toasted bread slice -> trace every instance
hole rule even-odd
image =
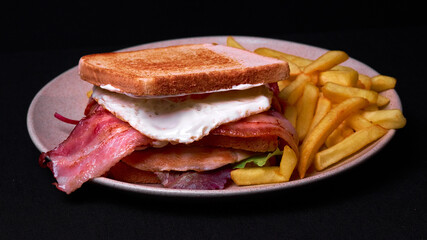
[[[83,56],[80,60],[79,65],[80,78],[97,86],[107,86],[115,91],[140,96],[180,95],[213,91],[227,89],[243,84],[256,84],[276,82],[285,79],[289,76],[289,68],[286,62],[258,55],[248,51],[215,44],[196,44],[192,45],[183,45],[160,48],[126,52],[103,53]]]

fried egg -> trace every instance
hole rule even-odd
[[[243,90],[236,90],[211,93],[207,97],[200,99],[189,98],[183,101],[174,102],[166,98],[136,98],[103,89],[95,86],[93,89],[92,97],[101,105],[120,119],[127,122],[134,128],[143,134],[151,138],[161,142],[169,142],[174,144],[181,143],[188,144],[198,140],[209,134],[210,131],[223,124],[241,119],[268,110],[270,107],[272,99],[272,94],[265,85]]]

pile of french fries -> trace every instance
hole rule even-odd
[[[399,109],[384,109],[391,101],[379,93],[395,87],[396,79],[392,77],[381,75],[370,77],[360,73],[349,67],[341,66],[349,57],[344,51],[329,51],[316,59],[312,60],[293,55],[267,48],[259,48],[253,51],[258,54],[283,60],[289,63],[290,71],[290,78],[279,82],[280,93],[279,97],[287,103],[284,114],[296,129],[299,139],[299,157],[288,145],[284,148],[280,166],[252,167],[232,170],[231,176],[236,185],[249,185],[287,182],[296,170],[300,178],[304,178],[310,169],[321,171],[339,162],[357,152],[385,135],[389,129],[398,129],[406,126],[406,120],[402,113]],[[227,38],[227,46],[245,49],[231,36]]]

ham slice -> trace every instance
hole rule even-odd
[[[40,165],[49,167],[57,181],[55,184],[57,188],[69,194],[79,188],[82,184],[90,179],[101,176],[106,172],[121,159],[132,152],[138,146],[145,145],[149,145],[153,140],[143,135],[134,129],[128,124],[122,121],[98,105],[88,111],[89,115],[82,119],[73,130],[68,138],[56,148],[48,152],[41,154],[39,160]]]
[[[160,171],[180,171],[182,172],[192,170],[199,172],[217,169],[228,164],[237,162],[247,158],[253,155],[253,153],[239,150],[234,150],[229,148],[211,147],[203,147],[179,145],[177,146],[169,146],[161,148],[151,148],[140,151],[135,151],[121,160],[128,165],[143,171],[159,172]]]

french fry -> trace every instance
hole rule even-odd
[[[367,145],[381,137],[386,134],[388,130],[381,127],[377,125],[372,125],[371,127],[365,128],[354,133],[335,145],[324,150],[316,154],[314,163],[316,170],[320,171],[340,161],[346,157],[358,151]]]
[[[345,86],[352,87],[356,86],[358,79],[358,72],[356,71],[335,70],[334,70],[330,70],[330,71],[319,72],[319,84],[322,85],[326,84],[327,82],[331,82]]]
[[[296,106],[292,105],[287,105],[289,106],[286,106],[284,113],[285,118],[291,123],[294,128],[296,127],[297,114],[297,110]]]
[[[369,111],[378,111],[379,109],[378,105],[372,104],[369,105],[362,110]]]
[[[255,50],[254,51],[254,52],[261,55],[274,57],[280,59],[284,59],[295,64],[296,65],[300,68],[302,68],[312,63],[314,61],[309,59],[294,55],[289,54],[275,50],[268,48],[259,48]]]
[[[303,94],[297,103],[297,110],[298,116],[297,114],[296,129],[297,133],[300,140],[304,139],[304,138],[309,130],[314,114],[317,104],[319,93],[319,89],[315,86],[310,83],[305,85]]]
[[[389,104],[390,101],[391,100],[386,97],[380,94],[378,96],[377,102],[377,106],[379,107],[383,107]]]
[[[281,160],[279,169],[279,173],[287,180],[288,182],[297,164],[298,159],[294,151],[287,145],[284,147],[283,154]]]
[[[304,90],[305,84],[310,81],[310,76],[303,74],[301,74],[285,88],[280,92],[278,96],[286,101],[287,101],[288,104],[292,105],[296,103],[296,102],[302,94]]]
[[[342,133],[341,133],[344,139],[345,138],[346,138],[354,133],[354,130],[351,128],[346,124],[345,123],[345,127],[342,129]]]
[[[370,90],[372,85],[371,78],[369,76],[362,74],[359,73],[357,82],[356,86],[363,89]]]
[[[353,98],[350,98],[342,102],[335,107],[330,110],[325,116],[317,125],[305,138],[300,148],[300,158],[298,166],[298,171],[301,179],[304,177],[306,172],[311,165],[313,161],[314,156],[325,141],[327,137],[331,134],[333,130],[341,124],[347,117],[361,109],[367,106],[369,103],[366,99],[357,97]]]
[[[310,78],[310,82],[317,86],[319,81],[319,74],[308,74],[308,75]]]
[[[287,61],[290,65],[290,74],[292,77],[295,73],[296,74],[302,73],[302,69],[313,62],[313,60],[294,55],[275,50],[268,48],[259,48],[255,50],[254,51],[254,52],[261,55],[266,56],[272,57]],[[350,71],[354,71],[352,68],[344,66],[338,65],[331,68],[331,70]],[[293,69],[293,65],[294,63],[298,69],[299,70],[296,70],[297,68]]]
[[[351,128],[356,131],[358,131],[362,129],[367,128],[373,125],[370,121],[365,118],[359,113],[355,113],[346,119],[346,124]]]
[[[288,80],[290,79],[286,79],[278,82],[279,91],[281,91],[291,83],[293,81]]]
[[[302,71],[299,66],[298,66],[294,63],[290,61],[287,61],[286,59],[286,61],[288,64],[290,71],[290,77],[294,77],[302,73]]]
[[[387,110],[367,111],[363,113],[362,112],[362,116],[366,118],[366,119],[387,129],[396,129],[403,128],[406,124],[406,119],[403,115],[401,111],[397,109],[389,109],[391,110]]]
[[[238,185],[253,185],[273,183],[278,183],[287,181],[290,179],[286,179],[286,177],[280,174],[280,170],[278,166],[269,166],[267,167],[257,167],[247,168],[235,169],[231,171],[231,179]]]
[[[341,129],[339,125],[337,128],[333,130],[331,134],[326,138],[324,145],[328,148],[343,140],[342,134],[341,133]]]
[[[357,71],[353,69],[353,68],[341,65],[336,65],[338,66],[335,66],[329,70],[345,71]]]
[[[237,169],[231,172],[233,181],[239,185],[251,185],[284,182],[288,182],[296,167],[300,178],[304,178],[308,169],[312,166],[317,170],[322,170],[340,161],[380,138],[390,129],[400,128],[406,126],[406,120],[400,110],[379,110],[390,103],[390,99],[378,93],[395,87],[396,79],[383,75],[372,77],[358,73],[354,68],[340,65],[350,57],[343,51],[329,51],[314,60],[267,48],[258,48],[254,52],[261,55],[278,59],[288,62],[290,70],[290,78],[278,82],[280,92],[279,97],[287,103],[284,111],[284,115],[296,129],[300,141],[299,152],[299,159],[289,146],[285,146],[280,165]],[[230,37],[227,40],[227,45],[244,49],[234,38]]]
[[[228,36],[226,41],[227,45],[228,46],[241,49],[246,50],[243,46],[236,41],[232,36]]]
[[[354,133],[354,130],[346,124],[346,122],[345,120],[338,128],[340,128],[340,131],[339,132],[340,136],[338,140],[338,141],[333,142],[332,145],[334,145],[338,143],[349,136]],[[326,146],[329,138],[334,132],[328,137],[328,138],[325,143]],[[342,125],[341,129],[340,127]]]
[[[90,98],[92,96],[93,92],[92,88],[91,90],[89,90],[86,94],[87,97]]]
[[[394,88],[396,84],[396,79],[392,77],[383,75],[379,75],[372,78],[371,77],[372,84],[371,89],[375,91],[379,92],[390,89]]]
[[[305,67],[304,66],[303,72],[306,74],[310,74],[316,72],[329,70],[334,67],[347,60],[349,57],[345,52],[341,51],[328,51],[310,64]]]
[[[287,100],[287,103],[291,105],[294,105],[303,94],[305,87],[307,83],[308,82],[305,82],[299,86],[290,94]]]
[[[288,62],[289,67],[290,71],[290,76],[296,76],[302,72],[301,68],[285,55],[285,54],[278,51],[266,48],[260,48],[253,51],[256,53],[263,56],[271,57]]]
[[[348,136],[353,133],[353,129],[352,129],[347,125],[345,121],[339,125],[327,138],[325,142],[326,147],[331,147],[345,139]]]
[[[320,121],[330,110],[332,106],[332,104],[330,100],[323,96],[320,96],[317,103],[316,109],[309,131],[311,131]]]
[[[339,85],[334,83],[328,82],[322,87],[322,91],[325,97],[329,99],[334,102],[341,102],[349,98],[355,97],[359,97],[364,98],[368,100],[370,104],[377,104],[378,97],[378,93],[374,91],[368,90],[352,87],[347,87]]]

